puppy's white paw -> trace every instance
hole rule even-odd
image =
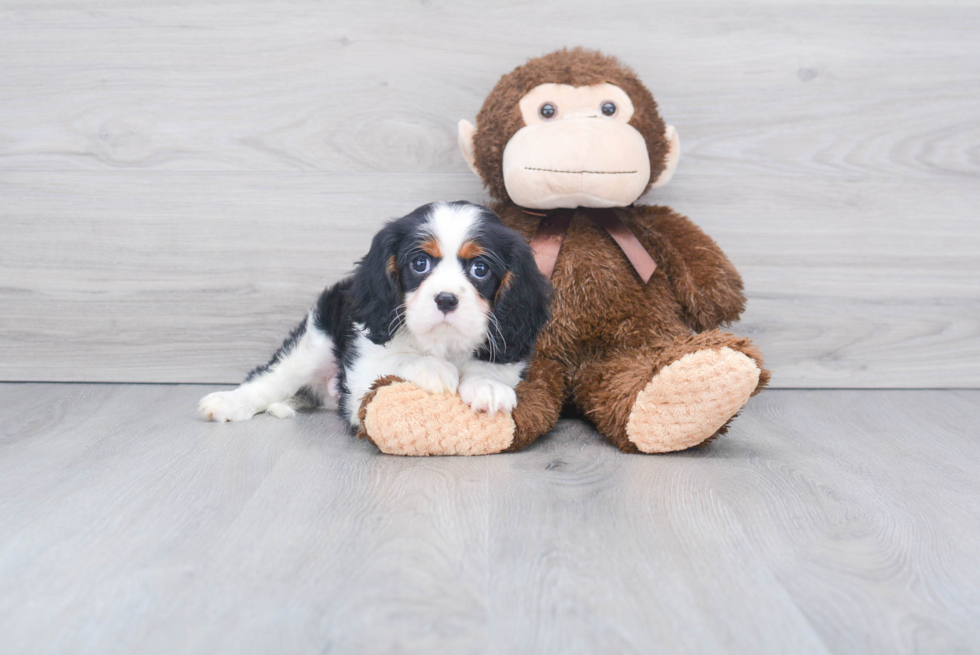
[[[198,409],[207,420],[220,422],[249,420],[256,412],[255,408],[247,402],[243,395],[236,390],[211,393],[201,399]]]
[[[285,402],[274,402],[266,409],[266,413],[270,414],[281,419],[290,419],[295,417],[296,413],[295,409]]]
[[[440,358],[427,356],[419,359],[401,368],[401,376],[424,390],[434,394],[447,393],[451,394],[455,393],[459,384],[459,371],[454,365]]]
[[[513,388],[493,378],[478,376],[466,376],[459,385],[459,397],[475,412],[485,412],[492,416],[498,412],[511,413],[516,406],[517,402],[516,394]]]

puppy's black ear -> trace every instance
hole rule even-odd
[[[402,303],[402,296],[398,276],[397,255],[402,236],[400,226],[396,223],[390,223],[374,236],[369,252],[356,266],[351,292],[355,305],[354,318],[366,327],[368,338],[373,342],[380,345],[388,342],[397,323],[398,311]]]
[[[508,231],[505,247],[500,250],[507,269],[496,294],[493,305],[490,332],[493,344],[486,344],[480,353],[482,359],[498,363],[514,363],[529,359],[533,353],[538,334],[549,319],[551,285],[539,270],[535,262],[529,245],[517,233]]]

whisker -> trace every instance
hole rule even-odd
[[[490,356],[490,363],[495,363],[496,359],[496,347],[495,340],[489,330],[485,328],[484,333],[487,339],[487,343],[489,344]]]
[[[488,317],[492,320],[490,324],[494,327],[498,334],[503,345],[503,349],[506,350],[507,346],[506,341],[503,335],[501,326],[495,316],[491,313]]]
[[[388,328],[388,333],[394,333],[404,325],[404,305],[395,308],[395,315],[390,322]]]
[[[491,311],[487,311],[483,313],[487,317],[488,321],[484,328],[484,333],[490,352],[490,359],[491,363],[495,363],[499,348],[495,337],[490,329],[496,319]]]

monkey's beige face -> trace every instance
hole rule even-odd
[[[646,190],[651,174],[649,154],[643,135],[629,123],[635,109],[627,93],[617,86],[608,83],[580,87],[551,83],[536,86],[518,102],[524,125],[507,143],[502,156],[502,172],[507,193],[516,204],[529,208],[542,209],[585,207],[622,207],[632,203]],[[673,128],[669,127],[666,135],[672,146],[665,171],[654,185],[663,186],[672,174],[679,154],[679,143]],[[460,141],[463,153],[472,166],[472,145],[473,127],[465,121],[460,121]]]
[[[522,98],[519,105],[525,125],[510,139],[503,153],[503,176],[508,194],[516,204],[531,208],[548,209],[562,207],[612,207],[629,205],[641,195],[650,179],[649,156],[643,135],[627,123],[633,115],[633,106],[625,91],[611,84],[577,87],[550,83],[538,86]]]

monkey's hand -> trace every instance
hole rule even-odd
[[[651,253],[666,276],[682,309],[685,322],[695,331],[701,332],[736,321],[744,309],[746,299],[743,293],[743,285],[740,275],[716,243],[688,219],[666,207],[650,207],[640,206],[635,208],[637,224]]]

